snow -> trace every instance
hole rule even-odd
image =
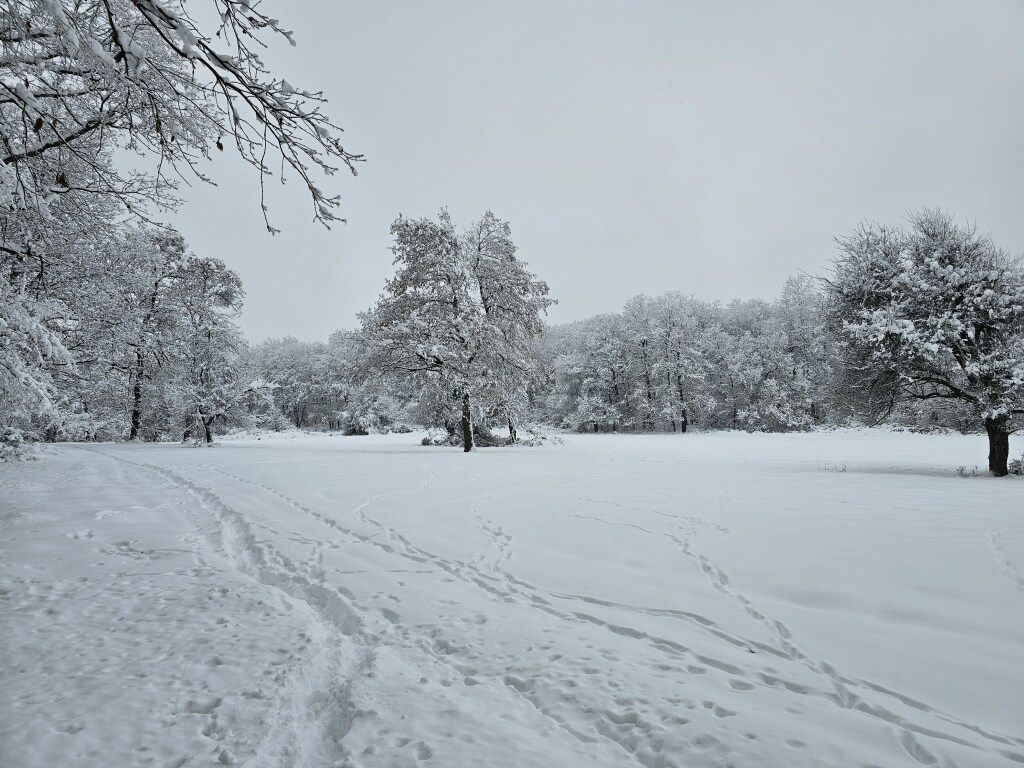
[[[172,445],[86,444],[57,446],[40,461],[0,465],[0,605],[4,643],[0,682],[0,764],[7,766],[457,766],[873,766],[1013,766],[1024,762],[1024,501],[1022,479],[972,476],[985,451],[984,438],[843,431],[785,435],[714,434],[573,436],[566,445],[476,451],[419,446],[417,434],[349,438],[290,434],[224,442],[211,449]]]

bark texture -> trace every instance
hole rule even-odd
[[[1001,477],[1008,475],[1009,443],[1009,433],[1007,429],[1008,419],[986,419],[985,425],[989,441],[989,469],[994,476]]]
[[[473,446],[473,439],[471,417],[471,407],[470,394],[466,391],[462,396],[462,418],[461,423],[463,435],[463,442],[464,452],[468,452],[472,450]]]

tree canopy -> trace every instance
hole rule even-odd
[[[532,340],[543,331],[543,316],[551,302],[546,283],[536,278],[517,257],[509,225],[489,212],[459,235],[447,211],[442,211],[437,220],[398,218],[392,226],[396,273],[373,308],[361,316],[361,339],[365,352],[362,368],[369,372],[396,373],[440,389],[460,404],[465,450],[472,448],[471,420],[475,397],[475,408],[500,410],[512,425],[519,416],[532,366]]]
[[[1019,263],[972,226],[958,224],[949,214],[925,209],[910,216],[907,229],[867,223],[839,241],[840,251],[830,285],[830,312],[848,341],[851,357],[874,378],[883,378],[891,385],[894,396],[921,400],[950,399],[964,402],[990,435],[990,470],[997,475],[1007,474],[1008,435],[1017,428],[1024,413],[1024,274]]]

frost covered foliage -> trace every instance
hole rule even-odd
[[[1008,470],[1010,474],[1020,475],[1024,475],[1024,455],[1008,463]]]
[[[70,358],[59,337],[46,320],[52,305],[29,298],[25,293],[23,276],[16,276],[16,282],[0,281],[0,412],[8,414],[8,420],[30,414],[37,414],[41,417],[52,418],[56,411],[59,398],[48,364],[68,365]]]
[[[251,347],[247,354],[248,364],[262,378],[271,383],[275,405],[295,427],[301,428],[321,424],[333,425],[332,421],[337,404],[336,374],[327,345],[321,342],[304,342],[291,337],[270,339]]]
[[[359,434],[372,431],[408,430],[410,397],[401,392],[397,382],[380,377],[371,383],[360,381],[355,369],[357,362],[357,348],[352,332],[336,331],[326,343],[301,341],[292,337],[266,340],[249,348],[244,356],[244,363],[249,370],[267,382],[275,413],[280,414],[285,421],[284,425],[267,424],[273,429],[289,424],[298,428],[321,428]]]
[[[12,427],[6,427],[0,426],[0,463],[25,457],[24,442],[24,437],[20,430]]]
[[[1021,425],[1024,414],[1024,274],[1021,265],[971,226],[958,225],[948,214],[926,210],[912,215],[905,229],[868,223],[840,241],[841,255],[837,261],[830,291],[830,316],[846,340],[845,365],[866,386],[875,386],[883,396],[877,402],[907,400],[957,400],[987,432],[990,440],[989,468],[995,475],[1007,475],[1008,435]]]
[[[338,199],[319,190],[317,177],[332,174],[340,164],[352,169],[359,157],[346,151],[339,141],[340,130],[322,113],[323,95],[302,90],[268,73],[257,54],[274,36],[294,45],[291,33],[254,3],[210,0],[10,0],[5,3],[0,32],[3,66],[0,72],[0,119],[4,128],[3,163],[13,170],[16,187],[27,203],[75,188],[114,195],[130,206],[146,205],[159,187],[173,187],[176,175],[190,173],[202,179],[201,163],[228,143],[265,178],[276,164],[300,177],[311,194],[315,217],[326,222],[337,219]],[[105,160],[114,147],[157,159],[149,175],[122,171]],[[214,18],[220,23],[208,28],[195,19]],[[91,170],[87,175],[69,165],[72,161]],[[45,157],[54,161],[44,168],[35,161]]]
[[[814,280],[802,276],[788,280],[781,298],[773,304],[761,301],[733,302],[727,306],[704,302],[672,292],[653,298],[638,296],[627,302],[623,311],[549,329],[540,348],[546,376],[535,404],[539,415],[558,426],[585,431],[687,431],[690,426],[776,431],[802,429],[821,422],[826,412],[823,402],[828,366],[821,334],[820,292]]]
[[[401,377],[425,392],[438,421],[461,424],[464,449],[472,449],[472,424],[485,414],[499,414],[512,428],[523,407],[533,366],[533,340],[543,331],[543,315],[551,304],[546,283],[537,279],[517,257],[509,226],[490,211],[460,234],[445,210],[437,220],[398,218],[392,226],[397,274],[387,282],[383,295],[371,310],[362,314],[359,341],[362,350],[361,369],[370,378],[382,374]]]
[[[23,430],[30,439],[151,437],[188,432],[203,434],[237,410],[241,392],[251,408],[264,396],[226,373],[242,344],[230,321],[242,293],[232,298],[214,283],[233,279],[221,263],[186,255],[180,236],[165,227],[148,226],[158,212],[174,206],[176,182],[189,177],[206,180],[202,165],[222,151],[234,151],[256,168],[260,184],[278,169],[299,177],[311,196],[314,217],[326,224],[337,219],[338,198],[321,191],[318,180],[361,159],[342,148],[338,130],[321,111],[323,96],[294,87],[265,70],[256,52],[275,36],[294,45],[290,32],[252,3],[212,0],[10,0],[0,18],[0,425]],[[195,284],[210,276],[209,301],[199,315]],[[208,29],[195,20],[200,18],[215,20]]]
[[[203,438],[231,420],[242,425],[257,406],[258,387],[237,364],[244,347],[235,320],[243,298],[239,278],[220,261],[191,255],[181,236],[169,231],[122,226],[61,243],[54,238],[42,244],[36,260],[14,259],[7,260],[0,288],[8,298],[0,306],[0,426],[16,430],[35,440],[181,439],[186,433]]]

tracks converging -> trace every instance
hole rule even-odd
[[[151,472],[188,493],[216,522],[220,548],[238,571],[303,603],[327,636],[347,638],[358,659],[356,666],[326,653],[309,672],[323,677],[323,690],[333,704],[322,709],[323,728],[330,719],[334,742],[343,741],[345,728],[338,730],[337,722],[351,723],[354,707],[346,698],[351,676],[371,668],[374,651],[382,644],[397,643],[424,653],[464,678],[498,684],[583,745],[603,740],[615,745],[630,759],[645,766],[667,766],[658,730],[634,710],[599,701],[602,693],[577,693],[579,711],[566,713],[565,705],[555,706],[530,677],[497,668],[486,670],[466,659],[464,646],[445,638],[446,626],[389,631],[401,619],[394,610],[366,604],[342,586],[329,584],[332,571],[324,571],[324,551],[344,546],[367,547],[410,562],[409,571],[444,574],[498,605],[535,613],[559,627],[584,625],[597,628],[618,643],[636,644],[653,659],[665,658],[673,667],[721,676],[721,685],[737,692],[762,687],[784,697],[809,697],[887,724],[912,760],[924,765],[937,764],[941,758],[920,741],[923,737],[1024,763],[1024,739],[972,724],[898,691],[840,672],[836,666],[802,648],[787,625],[768,614],[734,585],[725,571],[694,545],[703,531],[726,533],[724,528],[699,517],[625,505],[590,495],[577,497],[588,509],[609,506],[658,515],[676,527],[665,531],[589,513],[573,516],[606,527],[623,527],[670,542],[716,592],[760,627],[768,641],[736,633],[697,613],[674,609],[638,606],[593,596],[546,589],[509,572],[515,549],[507,528],[486,515],[486,501],[515,492],[512,487],[448,499],[448,503],[466,506],[491,545],[491,557],[479,552],[471,559],[447,558],[414,542],[409,536],[369,513],[381,501],[429,493],[436,479],[424,464],[422,480],[409,487],[369,496],[346,512],[355,525],[311,507],[266,484],[214,466],[211,470],[233,481],[254,487],[327,529],[321,541],[290,530],[286,536],[307,546],[309,562],[295,561],[255,534],[257,527],[272,535],[281,535],[275,528],[253,521],[211,489],[171,469],[96,451],[101,455]],[[772,663],[804,670],[800,675],[739,664],[701,649],[709,640],[739,652],[773,659]],[[683,626],[680,632],[655,631],[608,617],[610,613],[641,616]],[[549,654],[544,674],[547,679],[576,675],[564,655]],[[717,718],[736,714],[713,702],[703,702]],[[953,728],[930,727],[930,720]]]

